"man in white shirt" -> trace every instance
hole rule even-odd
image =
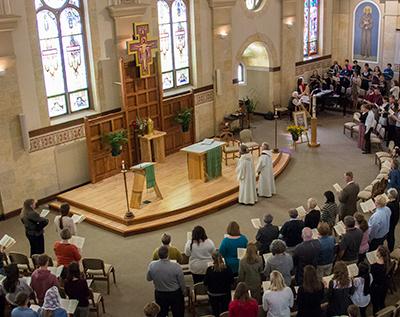
[[[365,124],[365,133],[364,138],[365,142],[363,154],[367,154],[371,153],[371,142],[370,137],[372,132],[375,125],[375,116],[372,110],[371,109],[371,105],[367,104],[368,105],[365,105],[369,111],[368,112],[368,113]]]

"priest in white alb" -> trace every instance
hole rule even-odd
[[[240,154],[241,154],[236,171],[237,173],[237,178],[239,182],[239,197],[238,202],[244,204],[254,204],[257,202],[256,181],[255,173],[252,156],[249,152],[248,147],[242,144],[240,147]]]
[[[273,171],[272,152],[269,148],[269,144],[264,142],[262,145],[262,151],[260,156],[258,162],[256,169],[256,174],[259,174],[258,193],[259,196],[270,197],[274,194],[276,194],[275,180],[274,178]]]

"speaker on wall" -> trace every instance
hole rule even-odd
[[[20,114],[18,115],[20,123],[22,140],[23,143],[23,147],[25,151],[29,151],[30,149],[30,145],[29,132],[27,128],[26,119],[25,115],[24,114]]]

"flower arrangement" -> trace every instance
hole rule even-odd
[[[292,139],[295,141],[297,141],[302,133],[306,130],[305,129],[303,126],[291,125],[287,127],[287,131],[292,135]]]
[[[139,116],[137,116],[137,117],[133,124],[134,131],[140,135],[142,135],[146,134],[147,130],[147,127],[148,123],[146,119],[143,119]]]

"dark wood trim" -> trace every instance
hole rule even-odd
[[[232,81],[232,84],[239,84],[239,82],[238,78],[234,78]]]
[[[76,119],[70,121],[54,125],[41,128],[35,130],[29,131],[29,137],[35,137],[52,132],[75,126],[84,123],[84,117]],[[115,108],[117,109],[112,109],[107,111],[87,116],[87,118],[91,119],[95,118],[99,116],[103,116],[109,114],[121,111],[121,108]]]
[[[328,55],[327,55],[319,57],[312,59],[296,62],[295,67],[313,63],[316,62],[328,59],[329,59],[333,56],[330,54]]]
[[[271,72],[277,72],[281,70],[281,67],[279,66],[275,66],[277,67],[268,67],[268,71]]]
[[[193,94],[195,94],[210,90],[213,90],[214,88],[213,84],[211,84],[209,85],[197,88],[193,90]]]
[[[191,88],[190,90],[186,90],[181,92],[178,92],[178,93],[166,96],[163,96],[163,101],[165,101],[176,98],[177,97],[190,94],[193,94],[193,90]]]

